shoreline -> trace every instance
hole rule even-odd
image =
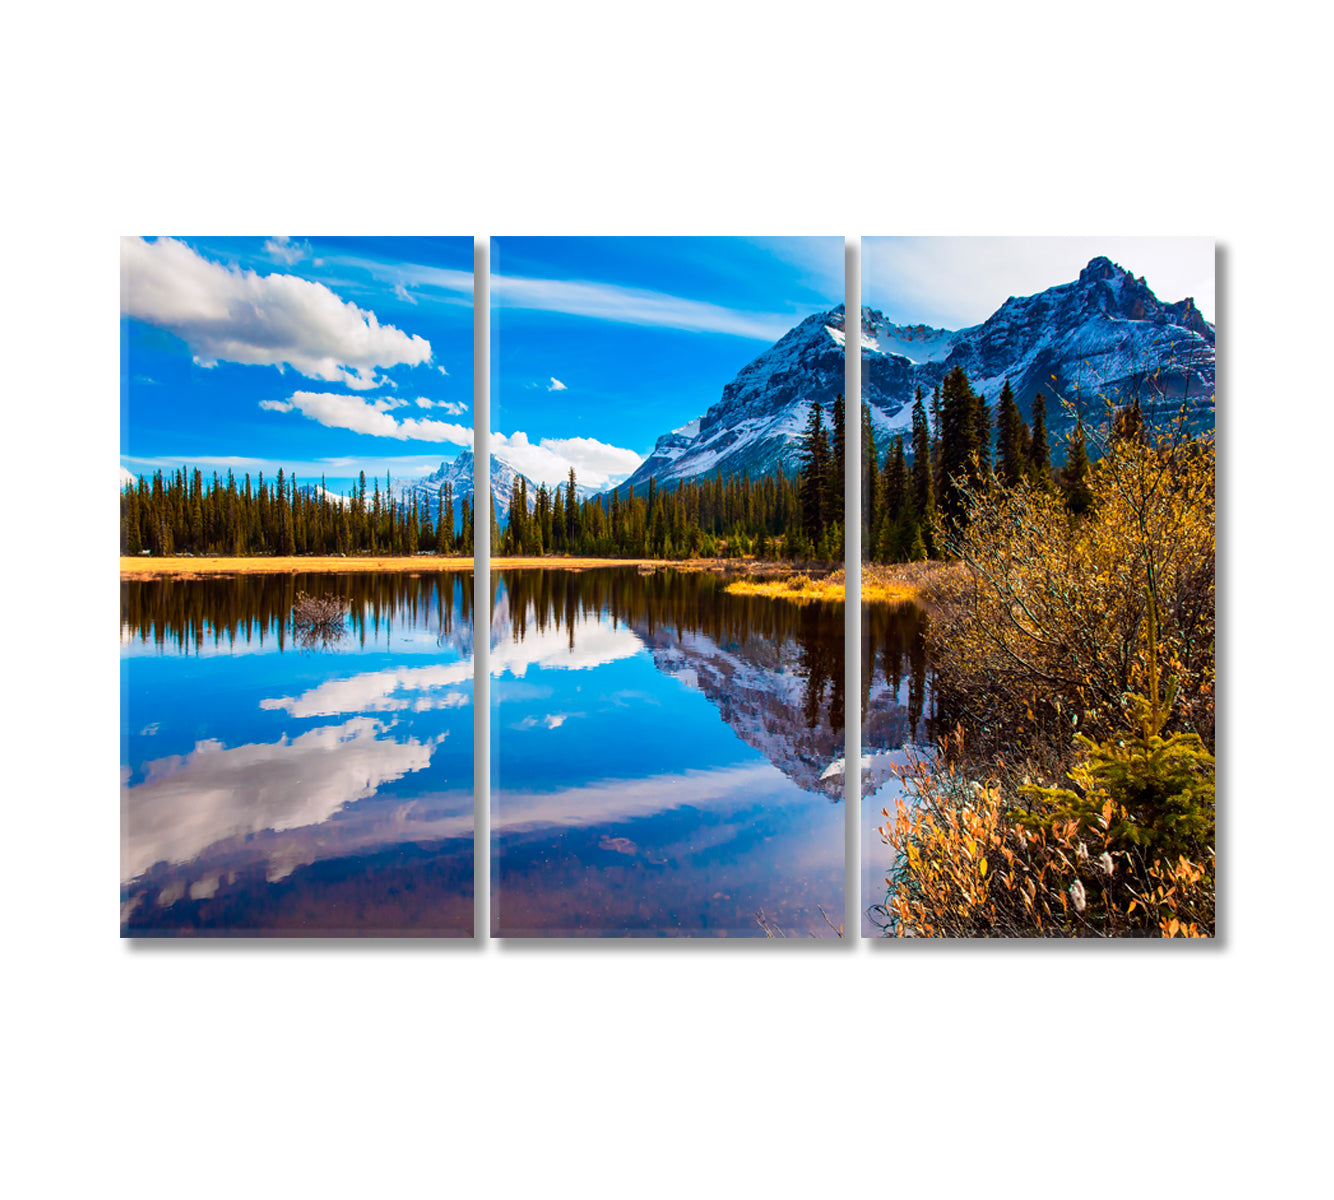
[[[727,590],[732,593],[795,601],[845,600],[845,573],[831,564],[797,564],[783,561],[743,559],[690,559],[684,560],[517,556],[491,558],[490,570],[531,569],[592,570],[616,567],[640,570],[647,574],[663,568],[736,577]],[[423,556],[338,556],[232,557],[215,556],[155,558],[120,557],[121,581],[171,578],[183,580],[258,574],[346,573],[441,574],[474,570],[474,558]],[[932,587],[958,570],[957,564],[930,562],[889,566],[862,564],[861,603],[927,604]]]
[[[246,574],[355,573],[386,573],[431,574],[474,570],[473,557],[401,556],[263,556],[241,557],[220,556],[120,557],[121,579],[174,578],[183,579]],[[791,563],[722,558],[673,560],[642,558],[492,556],[490,570],[525,569],[587,570],[613,567],[667,569],[765,577],[786,576],[803,570]],[[835,570],[835,564],[818,564],[803,569],[823,575]]]

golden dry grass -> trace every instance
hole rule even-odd
[[[863,604],[897,604],[906,603],[929,604],[934,591],[952,580],[960,569],[957,563],[924,562],[892,565],[864,564],[861,571],[861,600]],[[787,573],[784,577],[740,580],[727,586],[728,593],[788,599],[799,602],[821,600],[845,600],[845,571],[839,570],[824,578],[813,579],[802,573]]]
[[[222,556],[174,557],[120,557],[121,578],[192,578],[214,575],[256,574],[292,574],[306,572],[357,573],[368,572],[420,574],[472,570],[475,561],[471,558],[424,556],[294,556],[234,557]],[[641,565],[690,571],[719,571],[749,569],[750,564],[741,560],[701,559],[674,561],[647,559],[615,559],[519,556],[509,557],[492,556],[490,569],[551,568],[582,570],[609,567],[636,567]]]
[[[841,572],[837,572],[839,577],[836,583],[833,576],[827,579],[812,579],[802,574],[789,575],[785,578],[753,579],[739,580],[729,584],[725,589],[729,594],[784,599],[800,603],[831,600],[842,602],[845,598],[845,590]]]
[[[469,558],[422,556],[370,556],[214,557],[121,557],[120,562],[121,579],[171,577],[185,579],[213,575],[258,574],[264,573],[291,574],[309,572],[354,573],[372,572],[425,574],[473,569],[473,560]]]

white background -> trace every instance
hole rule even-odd
[[[669,4],[409,5],[146,4],[28,9],[6,17],[4,322],[6,466],[5,779],[4,1173],[14,1195],[392,1195],[407,1187],[467,1195],[1313,1195],[1328,1122],[1329,799],[1323,574],[1328,436],[1328,23],[1312,6],[834,5],[710,2]],[[1219,240],[1223,866],[1222,938],[1215,946],[748,946],[130,945],[117,938],[116,458],[118,234],[280,233],[1214,234]]]

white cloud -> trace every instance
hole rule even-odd
[[[521,431],[511,435],[492,433],[491,450],[533,481],[551,486],[566,481],[571,465],[575,468],[578,482],[600,489],[619,481],[632,472],[643,459],[636,452],[584,437],[560,439],[544,438],[536,445],[530,442],[526,433]]]
[[[293,242],[289,236],[279,236],[267,240],[264,245],[265,252],[275,259],[289,266],[293,265],[310,254],[310,247],[307,243]]]
[[[419,397],[415,402],[418,407],[426,409],[437,408],[456,416],[461,415],[467,411],[468,407],[465,403],[450,401],[434,401]]]
[[[387,381],[376,373],[379,368],[428,363],[432,353],[428,340],[379,323],[374,313],[344,301],[325,285],[284,273],[265,276],[206,260],[186,244],[167,237],[151,242],[134,237],[122,238],[121,313],[170,330],[185,341],[199,366],[212,367],[221,361],[292,368],[302,375],[362,390],[380,386]]]
[[[595,618],[580,624],[575,644],[571,647],[568,631],[551,625],[539,630],[531,620],[522,641],[516,641],[508,609],[498,605],[491,629],[489,667],[492,677],[523,679],[530,667],[549,669],[589,669],[636,656],[644,651],[642,641],[624,625],[615,628]]]
[[[121,880],[133,879],[158,862],[187,863],[216,842],[266,830],[282,831],[322,823],[345,806],[374,795],[382,784],[428,767],[435,743],[411,739],[401,742],[382,736],[389,727],[374,719],[360,716],[340,725],[313,729],[291,740],[227,747],[215,740],[199,741],[191,753],[146,763],[146,781],[121,791]]]
[[[1206,320],[1214,316],[1214,240],[1200,237],[1049,237],[864,237],[861,242],[863,302],[884,311],[890,319],[903,323],[925,323],[957,329],[983,322],[1012,295],[1027,296],[1076,279],[1091,258],[1103,255],[1145,280],[1159,298],[1170,303],[1192,295]]]
[[[634,779],[604,779],[548,792],[504,788],[493,807],[492,830],[513,830],[546,826],[581,827],[632,819],[686,806],[720,812],[752,805],[759,799],[768,804],[809,799],[797,789],[781,786],[782,775],[769,763],[742,764]]]
[[[436,368],[442,375],[446,376],[450,375],[449,374],[448,370],[442,365],[437,365]]]
[[[551,377],[547,391],[558,391],[567,390],[567,385],[560,381],[554,377]]]
[[[416,305],[417,301],[415,297],[411,295],[401,281],[394,283],[394,293],[400,299],[410,304]]]
[[[440,689],[471,685],[474,672],[472,660],[429,667],[402,667],[386,671],[364,673],[344,679],[327,681],[295,697],[266,698],[260,701],[260,709],[283,710],[298,718],[343,714],[459,707],[467,705],[471,698],[464,692],[450,692],[439,695],[430,694]],[[414,699],[411,693],[423,693]]]
[[[401,440],[443,442],[469,447],[473,445],[473,429],[461,425],[430,419],[408,418],[397,419],[390,414],[392,410],[405,406],[408,402],[398,398],[380,398],[373,400],[351,395],[334,393],[317,393],[298,391],[287,401],[264,400],[259,402],[260,407],[271,411],[289,412],[294,410],[326,427],[348,429],[358,433]]]

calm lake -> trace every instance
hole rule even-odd
[[[123,935],[473,935],[473,734],[472,573],[436,575],[315,574],[121,582],[121,922]],[[342,636],[312,640],[295,635],[291,609],[297,592],[345,597],[350,609]]]
[[[877,830],[888,821],[882,814],[886,808],[892,816],[903,788],[893,770],[912,760],[930,757],[940,731],[931,670],[925,642],[928,617],[918,605],[869,605],[863,611],[861,679],[864,720],[862,735],[863,770],[861,847],[862,936],[882,936],[875,909],[887,898],[886,876],[893,854]]]
[[[646,577],[630,567],[577,571],[549,569],[501,571],[492,576],[491,670],[492,792],[492,928],[497,936],[642,936],[765,937],[765,925],[777,935],[831,937],[842,920],[844,898],[844,819],[842,765],[844,730],[844,607],[727,595],[719,577],[664,569]]]

